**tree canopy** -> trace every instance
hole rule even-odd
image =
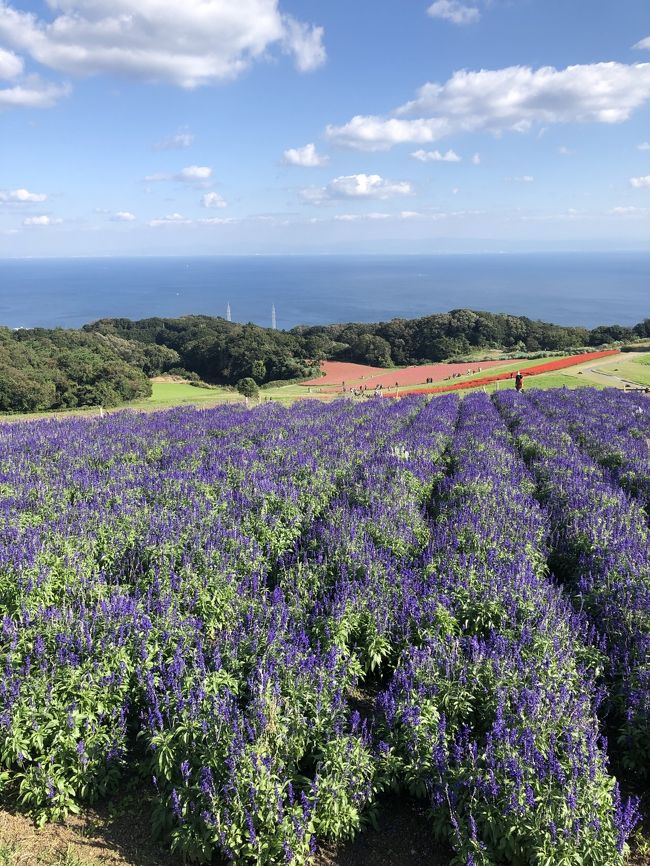
[[[650,318],[632,328],[619,325],[600,326],[591,330],[581,327],[568,327],[511,315],[459,309],[414,319],[396,319],[386,322],[301,326],[285,331],[227,321],[223,318],[197,315],[169,319],[156,317],[134,321],[124,318],[102,319],[80,329],[0,329],[0,411],[20,412],[97,405],[111,406],[148,395],[152,391],[148,378],[165,372],[179,372],[194,381],[231,385],[250,379],[255,385],[317,377],[321,360],[341,360],[386,367],[441,361],[475,352],[495,350],[513,353],[568,350],[650,337]]]

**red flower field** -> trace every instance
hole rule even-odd
[[[363,384],[370,388],[380,385],[385,388],[392,387],[397,383],[402,386],[425,384],[428,377],[436,381],[442,381],[454,375],[464,375],[512,363],[512,361],[484,361],[468,363],[446,364],[442,363],[409,367],[404,369],[388,371],[382,368],[344,362],[324,361],[320,365],[326,376],[303,383],[306,386],[324,386],[341,385],[344,381],[346,385]]]
[[[617,349],[598,352],[588,353],[561,358],[532,367],[523,370],[524,378],[563,369],[605,357],[619,354]],[[416,389],[400,393],[399,397],[407,394],[428,393],[441,393],[478,387],[498,381],[509,379],[514,379],[514,372],[495,373],[495,374],[477,379],[429,388]],[[398,396],[393,393],[385,396]]]

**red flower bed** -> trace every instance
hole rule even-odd
[[[325,386],[341,384],[344,381],[349,382],[364,379],[383,374],[385,369],[368,365],[364,365],[348,362],[325,361],[321,363],[321,369],[325,374],[324,376],[310,380],[301,384],[305,386]]]
[[[388,371],[384,371],[364,382],[370,390],[379,384],[384,388],[392,388],[396,382],[401,386],[415,386],[419,385],[426,386],[427,379],[430,378],[437,383],[456,374],[463,376],[473,372],[477,372],[480,366],[485,373],[495,367],[506,366],[514,361],[486,361],[466,363],[443,363],[413,366],[403,369],[396,369]]]
[[[424,385],[429,377],[436,382],[458,375],[466,375],[475,371],[480,367],[487,371],[493,367],[505,366],[515,362],[499,360],[497,361],[479,361],[468,363],[440,363],[414,366],[398,369],[387,370],[366,365],[344,362],[321,362],[321,369],[325,376],[301,383],[304,387],[340,385],[344,382],[350,387],[361,384],[365,385],[370,390],[381,384],[382,388],[392,388],[397,382],[400,387],[407,386]]]
[[[609,350],[600,352],[586,353],[557,359],[522,370],[524,378],[528,376],[555,371],[613,355],[619,354],[618,350]],[[483,377],[478,379],[430,388],[415,389],[399,393],[388,393],[384,396],[403,396],[407,394],[440,393],[479,387],[501,380],[514,379],[515,372],[504,372]]]

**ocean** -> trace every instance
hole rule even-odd
[[[229,304],[233,321],[271,325],[271,308],[275,305],[278,328],[290,328],[296,325],[351,321],[364,322],[416,317],[461,307],[516,314],[567,325],[632,324],[650,316],[650,253],[609,253],[515,254],[411,256],[332,256],[16,259],[0,260],[0,324],[11,327],[76,327],[103,317],[145,318],[200,314],[225,316]]]

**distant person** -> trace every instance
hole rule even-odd
[[[523,389],[523,374],[518,370],[515,376],[515,387],[517,392],[521,392]]]

